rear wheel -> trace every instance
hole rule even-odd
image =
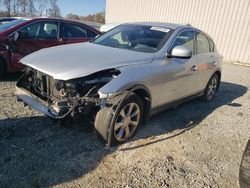
[[[216,91],[217,91],[219,84],[219,78],[217,74],[214,74],[210,80],[209,81],[206,88],[204,93],[202,97],[204,101],[208,101],[208,102],[212,100],[214,97]]]
[[[118,108],[114,111],[112,107],[106,107],[100,110],[97,114],[95,121],[95,127],[97,131],[97,132],[106,142],[110,138],[111,143],[110,144],[112,145],[122,143],[127,141],[133,137],[137,129],[141,122],[143,114],[143,107],[142,100],[136,95],[132,93],[131,93],[122,101]]]
[[[240,187],[243,188],[249,188],[250,186],[250,140],[249,140],[244,153],[243,156],[240,169]]]

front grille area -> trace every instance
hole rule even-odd
[[[54,80],[51,76],[45,74],[39,71],[29,68],[26,72],[21,78],[18,82],[17,85],[18,87],[22,87],[43,100],[50,102],[53,98],[55,99],[59,97],[59,92],[57,91],[55,86],[58,81]]]
[[[36,74],[36,76],[34,76],[34,81],[33,86],[36,94],[40,94],[41,96],[45,98],[49,98],[50,89],[49,84],[49,77],[46,75],[42,74],[42,73],[37,71]]]

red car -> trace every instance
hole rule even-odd
[[[20,59],[29,54],[41,49],[59,45],[74,43],[85,42],[90,40],[94,38],[101,33],[95,29],[89,26],[82,23],[70,20],[61,19],[55,18],[24,18],[22,19],[18,19],[2,25],[0,25],[0,77],[7,73],[14,72],[18,72],[22,70],[25,66],[20,63],[18,63]]]

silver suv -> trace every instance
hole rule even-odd
[[[191,26],[162,23],[132,23],[121,25],[100,36],[91,42],[55,47],[41,50],[25,57],[20,61],[28,68],[17,83],[16,92],[17,98],[38,111],[54,119],[74,118],[75,122],[84,124],[83,117],[93,123],[98,133],[109,145],[127,141],[133,136],[138,126],[147,122],[150,116],[180,102],[201,96],[205,101],[211,101],[220,84],[222,56],[217,52],[214,42],[207,34]]]

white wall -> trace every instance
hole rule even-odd
[[[250,63],[250,0],[107,0],[106,9],[106,23],[121,22],[146,21],[154,21],[176,23],[190,24],[208,33],[215,41],[217,48],[224,57],[225,60],[235,61],[239,61],[243,63]]]

